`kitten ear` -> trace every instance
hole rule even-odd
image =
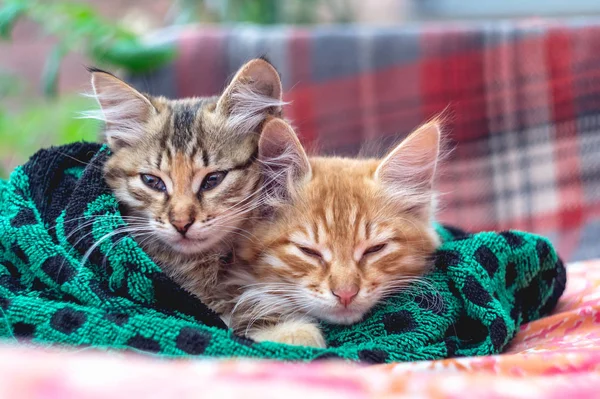
[[[272,200],[279,201],[285,201],[290,198],[298,184],[310,178],[311,174],[311,167],[307,156],[301,144],[291,126],[281,119],[273,118],[264,125],[259,142],[259,158],[264,168],[265,180],[265,190]]]
[[[144,135],[144,125],[153,114],[157,112],[155,108],[148,98],[138,91],[113,75],[100,70],[92,69],[91,82],[95,96],[102,110],[97,113],[87,113],[86,116],[104,121],[106,125],[105,136],[110,147],[114,149],[134,144]]]
[[[227,127],[242,134],[254,131],[265,119],[267,115],[280,116],[282,111],[282,106],[286,103],[282,102],[282,84],[277,70],[265,59],[260,58],[251,60],[241,67],[217,102],[216,112],[227,118]]]
[[[433,121],[422,126],[412,133],[390,153],[381,162],[375,173],[375,179],[381,182],[388,191],[395,197],[403,201],[410,206],[424,206],[430,209],[433,199],[432,187],[440,151],[440,127],[438,121]]]

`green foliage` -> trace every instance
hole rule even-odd
[[[340,23],[346,23],[354,20],[354,12],[348,0],[178,0],[176,4],[179,11],[175,19],[174,23],[189,23],[203,21],[222,23],[249,23],[261,25],[286,24],[314,24],[319,22],[323,10],[331,15],[333,22]]]
[[[98,121],[78,118],[78,114],[83,111],[97,108],[95,100],[73,95],[71,96],[62,96],[53,100],[39,100],[20,112],[9,112],[0,108],[0,167],[0,177],[4,178],[16,165],[21,164],[38,149],[52,145],[59,145],[83,140],[96,141],[98,137],[100,124]]]
[[[228,0],[226,6],[226,11],[225,18],[229,21],[240,21],[258,24],[274,24],[279,22],[278,13],[283,2],[276,0],[244,1],[245,0]],[[307,1],[307,3],[312,3],[312,1]]]
[[[9,98],[10,107],[0,103],[0,177],[4,177],[17,165],[22,163],[39,148],[82,140],[96,140],[99,132],[99,122],[75,118],[80,111],[97,107],[94,101],[74,95],[57,97],[57,83],[61,62],[68,53],[77,52],[84,54],[96,65],[122,69],[129,73],[145,73],[170,62],[176,55],[175,45],[171,43],[148,43],[127,28],[101,17],[91,6],[80,1],[70,0],[0,0],[0,38],[9,39],[16,22],[23,17],[41,26],[46,34],[55,38],[57,43],[46,59],[42,79],[42,89],[45,99],[35,97],[24,80],[0,70],[0,100]],[[235,23],[240,22],[267,25],[280,23],[301,24],[317,23],[323,7],[331,13],[335,22],[349,22],[354,16],[347,0],[173,0],[177,12],[171,16],[171,22],[177,24],[207,22]]]
[[[20,16],[24,13],[26,9],[26,5],[21,2],[8,2],[0,11],[0,37],[4,38],[6,39],[10,37],[10,33],[15,23]]]
[[[99,131],[99,122],[76,118],[81,111],[97,107],[95,101],[75,95],[57,97],[57,82],[61,61],[70,51],[83,53],[97,65],[108,65],[111,69],[121,68],[130,73],[140,73],[149,71],[171,61],[175,55],[175,46],[171,44],[150,44],[145,42],[134,33],[115,23],[103,19],[89,5],[71,1],[37,0],[1,0],[0,5],[0,38],[9,39],[15,23],[22,17],[36,22],[47,34],[56,38],[57,44],[48,56],[43,70],[42,87],[45,99],[33,96],[26,83],[15,76],[0,72],[0,99],[10,98],[11,108],[0,104],[0,177],[5,177],[15,166],[24,162],[39,148],[82,140],[96,141]]]
[[[15,23],[20,18],[29,18],[43,27],[46,32],[58,39],[58,44],[48,59],[45,67],[43,85],[44,93],[50,96],[56,94],[56,84],[60,62],[65,55],[72,51],[82,52],[99,65],[107,64],[113,67],[123,68],[131,73],[143,73],[159,67],[172,60],[177,53],[174,44],[161,44],[147,43],[132,32],[99,16],[89,5],[75,2],[59,2],[44,0],[4,0],[3,6],[0,10],[0,36],[8,38]]]

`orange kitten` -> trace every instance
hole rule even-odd
[[[368,311],[384,297],[403,287],[428,271],[430,256],[440,243],[431,223],[434,197],[432,186],[439,154],[440,132],[437,122],[428,123],[414,132],[383,159],[308,158],[290,126],[280,119],[273,119],[264,126],[259,144],[259,157],[266,173],[266,199],[274,211],[255,227],[252,238],[243,247],[239,256],[248,266],[238,268],[236,284],[242,289],[231,319],[232,327],[259,341],[267,340],[293,344],[324,347],[325,342],[316,320],[340,324],[350,324],[361,320]]]

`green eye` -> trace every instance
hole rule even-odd
[[[204,179],[201,184],[200,189],[202,191],[207,191],[211,190],[221,184],[227,174],[227,171],[221,171],[212,173],[206,175]]]
[[[150,188],[156,191],[161,192],[165,192],[167,191],[165,183],[158,177],[153,175],[147,174],[141,174],[140,177],[143,183]]]

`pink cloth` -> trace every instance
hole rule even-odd
[[[243,360],[218,361],[206,360],[170,360],[123,353],[104,353],[92,350],[75,351],[69,350],[60,351],[6,344],[0,347],[0,398],[97,398],[174,397],[181,399],[190,397],[292,399],[391,397],[448,398],[586,398],[600,397],[600,260],[569,265],[567,289],[554,315],[523,326],[506,354],[490,357],[450,359],[440,361],[369,366],[361,366],[341,362],[302,364],[288,364]]]

